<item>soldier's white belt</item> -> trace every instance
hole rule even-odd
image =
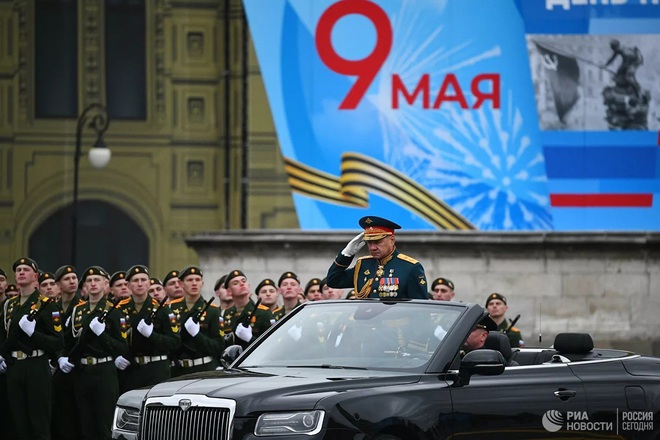
[[[16,359],[17,360],[23,360],[28,358],[41,356],[45,354],[43,350],[32,350],[34,351],[28,353],[21,351],[12,351],[11,353],[12,357]]]
[[[98,358],[90,357],[84,357],[80,359],[80,363],[83,365],[94,365],[103,363],[108,362],[113,360],[112,356],[109,356],[105,357]]]
[[[155,356],[136,356],[135,359],[136,363],[140,365],[148,364],[148,363],[166,360],[168,359],[168,355],[159,355]]]
[[[187,368],[206,364],[212,362],[213,358],[209,356],[204,357],[195,359],[180,359],[179,362],[182,367]]]

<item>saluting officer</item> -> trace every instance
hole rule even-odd
[[[245,349],[254,340],[269,328],[274,322],[274,317],[269,308],[260,304],[255,310],[255,304],[251,299],[250,286],[244,273],[239,270],[234,270],[228,274],[225,283],[225,288],[229,290],[233,299],[234,305],[226,311],[224,319],[226,339],[228,345],[238,344]]]
[[[356,298],[371,298],[394,299],[401,298],[428,299],[427,283],[423,266],[415,259],[396,250],[394,231],[400,229],[399,225],[383,218],[372,216],[360,218],[359,225],[365,230],[350,241],[347,245],[338,255],[327,273],[327,282],[330,287],[337,288],[355,288]],[[349,268],[355,254],[363,247],[366,241],[371,256],[359,258],[354,267]]]
[[[112,420],[118,395],[118,384],[117,373],[113,363],[113,358],[127,353],[127,344],[120,331],[120,322],[121,314],[105,296],[109,277],[106,271],[98,266],[91,266],[80,276],[88,294],[88,299],[80,301],[74,308],[71,321],[65,332],[65,349],[58,361],[61,372],[72,375],[74,392],[79,416],[78,420],[82,439],[110,439]]]
[[[207,303],[201,294],[204,283],[202,270],[196,266],[188,266],[180,271],[178,276],[182,283],[184,293],[183,297],[171,301],[170,306],[177,322],[181,327],[181,347],[174,355],[176,367],[172,370],[174,376],[196,372],[214,370],[218,365],[218,359],[225,347],[219,307],[213,304],[206,308]]]
[[[178,348],[180,344],[180,339],[176,325],[171,318],[172,314],[170,308],[166,305],[160,306],[159,302],[148,295],[148,290],[151,285],[148,268],[142,265],[135,265],[126,271],[126,276],[132,295],[130,299],[126,299],[120,302],[125,321],[122,322],[122,330],[128,339],[130,350],[129,357],[120,356],[114,361],[117,368],[124,371],[120,376],[120,391],[123,392],[145,386],[153,385],[171,378],[171,371],[169,359],[170,352]]]
[[[71,374],[54,374],[53,379],[53,406],[51,435],[54,440],[74,440],[80,438],[77,407],[74,392],[74,380]],[[81,299],[77,292],[79,282],[75,268],[70,265],[64,265],[56,270],[54,278],[60,290],[60,298],[57,302],[61,315],[61,320],[64,324],[65,330],[70,324],[70,319],[74,309]],[[52,361],[57,366],[57,358]]]
[[[0,342],[2,346],[2,358],[0,358],[0,371],[7,369],[7,394],[19,439],[50,439],[52,382],[48,359],[63,347],[62,326],[59,314],[59,310],[54,301],[44,296],[36,289],[38,278],[38,267],[35,261],[26,257],[17,260],[13,265],[15,281],[20,293],[4,302],[3,324],[0,328]],[[32,320],[27,317],[31,310],[35,310],[38,315]]]

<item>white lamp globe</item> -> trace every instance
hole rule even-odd
[[[102,141],[98,141],[95,145],[89,152],[89,160],[92,166],[96,168],[104,168],[109,162],[111,158],[111,151]]]

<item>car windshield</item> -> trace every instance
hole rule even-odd
[[[295,315],[278,325],[237,367],[353,368],[364,369],[404,369],[417,368],[427,363],[438,348],[444,337],[465,308],[436,303],[384,302],[368,300],[304,305]]]

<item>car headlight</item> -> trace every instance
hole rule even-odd
[[[283,413],[270,413],[262,414],[257,420],[254,432],[256,436],[268,436],[283,435],[281,436],[296,434],[313,435],[318,433],[322,428],[324,416],[324,411],[318,410],[306,411]]]
[[[115,414],[113,422],[113,430],[119,430],[133,432],[137,433],[139,428],[140,413],[139,409],[123,407],[116,407]]]

